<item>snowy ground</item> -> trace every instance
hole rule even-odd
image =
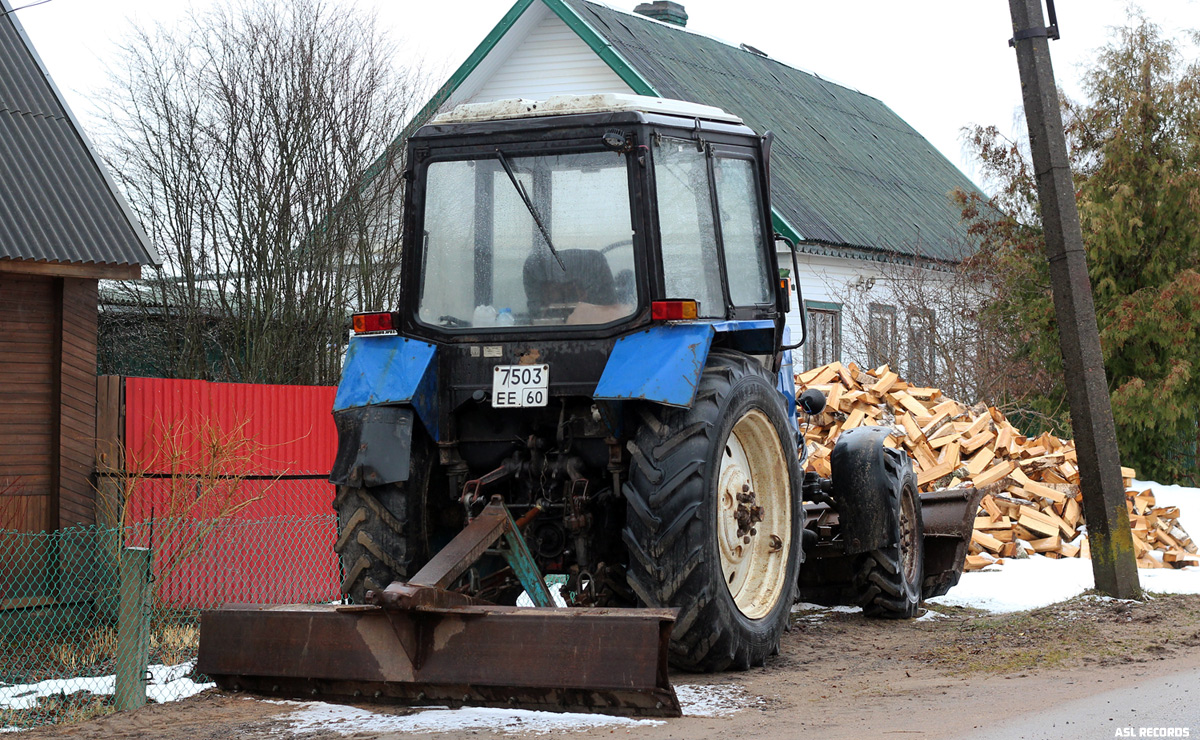
[[[15,709],[27,709],[35,707],[39,698],[84,691],[100,696],[113,694],[115,690],[115,675],[46,680],[37,683],[11,686],[0,684],[0,708]],[[215,687],[215,683],[196,683],[186,676],[191,673],[194,661],[173,666],[149,665],[150,678],[147,684],[147,697],[156,702],[172,701],[189,697],[209,688]]]
[[[980,571],[964,573],[959,583],[947,595],[930,600],[932,604],[969,606],[996,613],[1020,611],[1037,608],[1072,598],[1094,586],[1091,561],[1073,558],[1055,560],[1039,556],[1026,559],[1005,559],[1003,564],[990,566]],[[1131,488],[1136,491],[1153,490],[1158,507],[1173,506],[1180,508],[1179,522],[1195,540],[1200,541],[1200,489],[1134,480]],[[1200,566],[1180,569],[1138,569],[1138,575],[1143,589],[1150,592],[1169,593],[1200,593]]]
[[[279,702],[298,706],[298,710],[281,719],[292,732],[300,735],[319,732],[349,735],[361,732],[382,733],[431,733],[461,731],[484,731],[505,734],[525,733],[538,734],[555,734],[582,731],[599,727],[621,728],[644,727],[663,724],[662,720],[635,719],[598,714],[564,713],[470,707],[455,709],[436,708],[403,715],[384,714],[354,707],[317,702],[309,703]],[[756,703],[741,687],[733,685],[683,685],[675,687],[685,716],[700,717],[726,716]]]

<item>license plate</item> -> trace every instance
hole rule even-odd
[[[540,407],[548,405],[548,387],[549,367],[547,363],[540,365],[502,365],[494,367],[492,398],[492,407]]]

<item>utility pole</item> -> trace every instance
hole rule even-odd
[[[1049,48],[1049,38],[1059,38],[1053,0],[1049,0],[1051,26],[1044,25],[1041,0],[1009,0],[1014,34],[1010,43],[1016,50],[1044,230],[1051,282],[1067,389],[1096,589],[1116,598],[1132,598],[1141,595],[1109,394],[1082,236]]]

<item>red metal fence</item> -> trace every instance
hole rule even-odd
[[[335,392],[333,387],[256,385],[126,377],[124,381],[124,419],[120,429],[124,454],[123,481],[128,498],[123,517],[126,525],[136,525],[133,545],[153,546],[160,597],[172,605],[204,608],[227,602],[283,602],[329,600],[337,597],[333,488],[326,480],[336,452],[336,431],[330,413]]]

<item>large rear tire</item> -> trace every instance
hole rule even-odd
[[[884,447],[882,459],[882,480],[886,480],[890,530],[888,540],[891,544],[860,555],[852,583],[853,598],[862,608],[866,616],[879,618],[904,619],[915,617],[919,609],[922,593],[924,555],[923,546],[923,524],[917,479],[907,454],[899,450]]]
[[[427,515],[427,501],[431,484],[437,472],[432,444],[422,435],[414,431],[410,461],[410,472],[408,481],[367,488],[339,486],[334,502],[338,523],[338,536],[334,548],[339,556],[342,575],[341,591],[355,603],[364,604],[366,591],[383,589],[393,581],[411,577],[430,557],[430,526]]]
[[[623,537],[629,552],[628,582],[643,606],[677,607],[681,610],[672,635],[669,655],[672,665],[686,670],[715,671],[761,665],[768,656],[776,653],[795,598],[801,555],[800,471],[781,398],[763,365],[744,355],[715,351],[709,356],[692,408],[680,409],[646,404],[642,411],[644,422],[631,443],[632,462],[629,480],[622,489],[629,505]]]

